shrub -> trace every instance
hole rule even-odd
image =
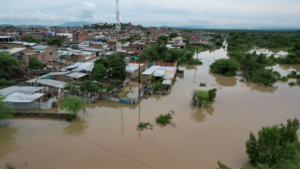
[[[137,130],[140,130],[141,131],[145,129],[149,129],[153,130],[152,126],[153,128],[153,125],[151,123],[147,122],[148,123],[140,122],[138,126],[137,125]]]
[[[277,81],[278,76],[276,72],[274,75],[275,70],[274,72],[273,69],[263,69],[265,68],[262,69],[257,71],[253,73],[252,77],[251,78],[252,82],[262,84],[266,86],[270,86],[268,85],[273,84]]]
[[[216,169],[232,169],[228,167],[219,161],[218,162],[219,168]]]
[[[7,85],[8,83],[8,81],[6,79],[2,78],[0,80],[0,85]]]
[[[294,82],[289,82],[291,83],[287,83],[292,86],[296,85],[296,83]]]
[[[286,76],[284,76],[279,79],[283,81],[288,81],[288,77]]]
[[[200,87],[201,86],[205,87],[206,85],[206,83],[200,83]]]
[[[217,89],[213,89],[208,91],[200,90],[196,90],[194,91],[192,100],[194,105],[200,107],[206,107],[210,105],[211,105],[214,100],[216,96],[216,93]]]
[[[110,84],[107,88],[107,92],[108,92],[112,91],[115,87],[115,86],[111,84],[111,86]]]
[[[164,125],[168,124],[172,121],[169,121],[172,119],[172,115],[171,117],[170,113],[163,115],[162,114],[156,118],[156,122],[160,123]]]
[[[298,141],[297,131],[299,128],[299,123],[298,119],[294,119],[293,121],[289,119],[286,126],[282,124],[271,127],[263,127],[258,133],[258,140],[251,131],[250,135],[250,139],[246,143],[246,151],[251,163],[254,164],[260,163],[261,164],[267,164],[271,166],[285,159],[290,159],[299,151],[300,145]]]
[[[156,81],[156,77],[152,75],[151,77],[151,81]]]
[[[210,65],[210,69],[212,69],[213,73],[223,74],[224,75],[228,76],[232,76],[236,75],[236,71],[238,71],[240,66],[238,62],[234,59],[220,59],[218,60],[217,60],[213,63]]]

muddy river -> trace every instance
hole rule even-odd
[[[248,159],[245,149],[245,143],[249,138],[249,131],[256,132],[264,126],[285,123],[288,118],[300,118],[300,106],[299,102],[300,92],[300,86],[290,87],[287,83],[279,81],[272,87],[267,88],[239,81],[240,77],[227,77],[209,72],[209,65],[216,59],[227,57],[226,49],[221,48],[214,52],[206,51],[199,54],[204,64],[200,66],[181,65],[180,69],[185,69],[184,76],[177,77],[169,95],[161,96],[152,96],[145,98],[138,105],[129,105],[101,100],[94,104],[90,104],[79,114],[80,118],[71,123],[62,120],[21,118],[19,119],[0,120],[0,169],[7,161],[16,164],[18,168],[43,169],[68,169],[98,168],[109,169],[147,169],[151,168],[162,169],[216,169],[218,160],[233,168],[245,167],[249,166]],[[196,89],[207,89],[218,88],[216,100],[211,106],[203,109],[197,108],[190,105],[192,91]],[[157,116],[171,110],[176,111],[171,124],[164,127],[154,122]],[[273,68],[284,74],[292,70],[300,71],[300,66],[288,65],[278,65]],[[136,131],[136,127],[139,122],[150,122],[154,125],[153,130]],[[199,87],[200,82],[206,82],[208,87]],[[57,109],[46,110],[49,112],[61,112]]]

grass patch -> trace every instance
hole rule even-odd
[[[200,83],[201,88],[202,87],[206,87],[207,86],[206,83]]]
[[[171,121],[170,120],[172,119],[172,115],[171,117],[170,113],[163,115],[162,114],[156,118],[156,122],[160,123],[164,125],[166,125],[170,123]]]
[[[294,82],[289,82],[291,83],[287,83],[292,86],[296,85],[296,83]]]
[[[147,122],[148,123],[140,122],[138,126],[137,125],[137,130],[143,131],[145,129],[149,129],[153,130],[153,125],[151,123]]]

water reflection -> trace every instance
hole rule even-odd
[[[4,125],[0,125],[0,159],[4,158],[7,154],[15,152],[19,150],[20,150],[20,146],[15,142],[15,135],[17,135],[19,131],[19,128],[17,127],[12,127],[8,124],[2,124]]]
[[[260,87],[259,85],[255,83],[246,82],[243,84],[247,84],[245,85],[250,88],[251,91],[255,90],[263,93],[274,93],[278,88],[278,86],[266,87],[262,85]]]
[[[232,87],[237,85],[237,78],[233,76],[231,77],[227,77],[223,75],[219,74],[212,73],[211,69],[209,72],[209,74],[216,78],[216,83],[222,86],[228,87]]]
[[[205,121],[206,114],[205,113],[204,109],[198,108],[196,108],[196,111],[192,111],[191,114],[191,116],[194,120],[198,122],[202,122]]]
[[[279,67],[284,70],[290,70],[290,71],[294,70],[298,72],[300,72],[300,65],[296,65],[286,64],[279,64]]]
[[[66,135],[74,135],[79,136],[89,127],[86,120],[85,119],[81,119],[79,118],[69,123],[69,125],[68,125],[63,129]]]

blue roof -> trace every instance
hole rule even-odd
[[[210,36],[203,36],[203,38],[210,38]]]

